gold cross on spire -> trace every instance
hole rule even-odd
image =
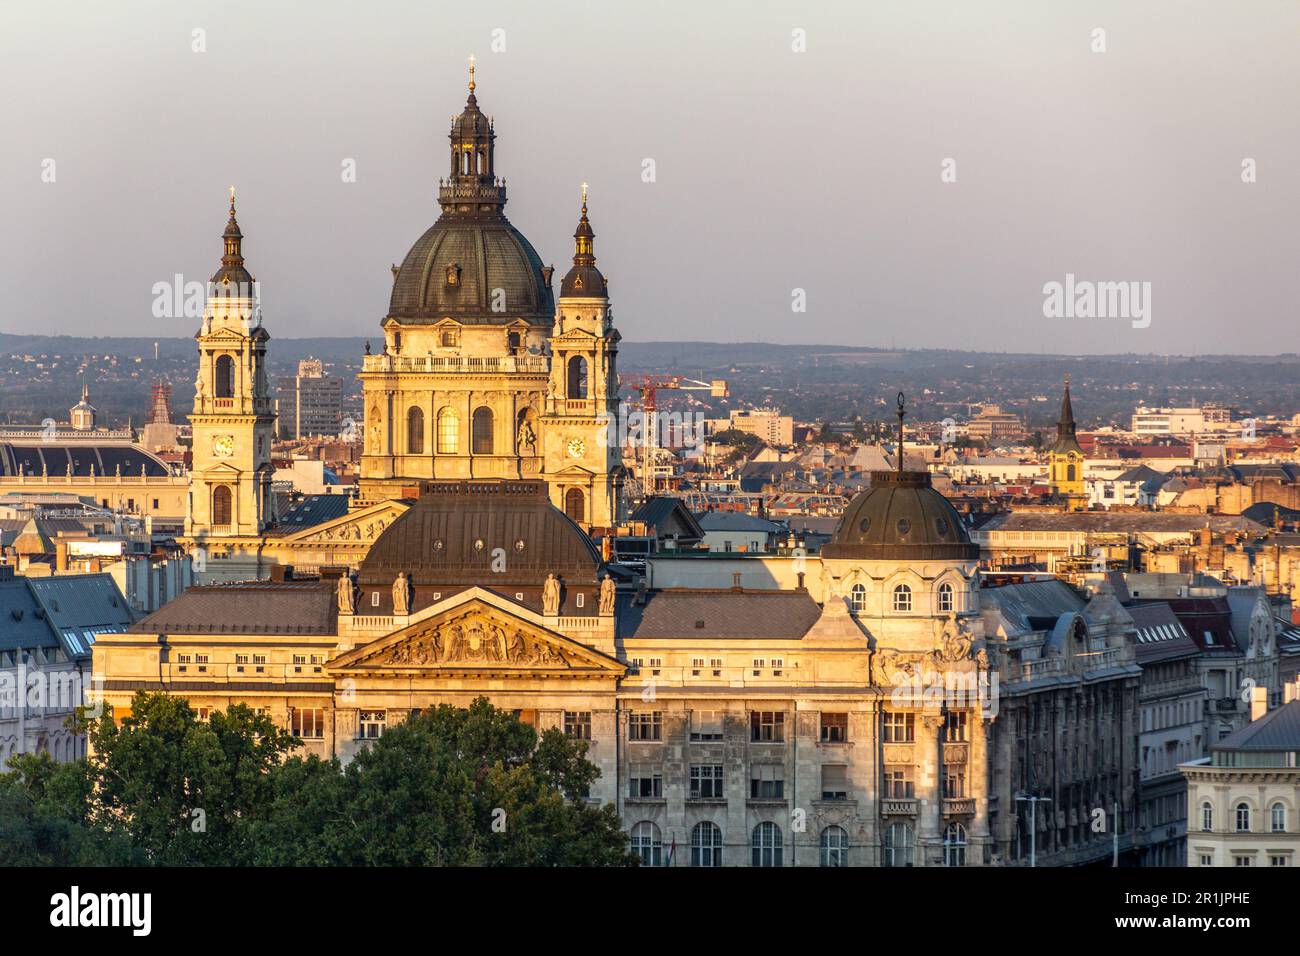
[[[476,58],[472,53],[468,58],[470,78],[468,88],[471,93],[476,89],[475,77],[475,70]]]
[[[588,183],[584,182],[581,184],[583,212],[586,212],[587,202]]]

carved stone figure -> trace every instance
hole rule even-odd
[[[354,584],[350,575],[345,573],[338,578],[337,589],[339,614],[353,614],[355,609],[354,596]]]
[[[392,587],[393,613],[398,616],[404,616],[410,614],[410,592],[409,581],[404,572],[400,572]]]
[[[527,653],[526,635],[521,631],[516,630],[506,639],[506,660],[512,662],[522,662],[526,659]]]
[[[614,613],[616,593],[616,586],[611,576],[607,572],[601,583],[599,597],[599,615],[608,617]]]
[[[543,588],[542,600],[543,606],[543,614],[547,616],[553,616],[558,614],[561,597],[561,586],[560,582],[553,573],[549,573]]]
[[[950,663],[966,659],[970,652],[971,644],[971,639],[957,619],[955,612],[949,612],[948,617],[940,631],[940,645],[937,655],[941,661]]]
[[[524,418],[520,422],[517,434],[517,443],[520,450],[528,449],[531,454],[536,442],[536,436],[528,419]]]

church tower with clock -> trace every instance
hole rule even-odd
[[[613,324],[606,280],[595,264],[594,233],[588,218],[586,187],[584,183],[580,219],[574,235],[575,249],[572,266],[562,281],[550,343],[551,363],[544,414],[539,418],[551,501],[577,523],[592,527],[612,527],[620,520],[621,472],[616,358],[620,336]]]
[[[223,233],[224,252],[220,267],[212,278],[198,340],[199,367],[192,415],[193,453],[186,538],[201,547],[211,539],[259,535],[267,528],[272,510],[270,453],[276,419],[266,371],[266,350],[270,336],[262,326],[253,275],[247,271],[242,254],[242,233],[236,219],[234,190],[232,186],[228,225]]]

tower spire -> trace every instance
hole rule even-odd
[[[476,57],[471,53],[468,58],[469,68],[469,76],[468,91],[472,94],[476,88],[475,75]]]
[[[584,182],[580,185],[582,202],[579,222],[574,232],[575,250],[571,268],[561,283],[561,296],[600,297],[607,295],[606,281],[596,266],[596,258],[594,254],[594,232],[588,218],[588,184]]]
[[[222,294],[236,294],[251,296],[252,276],[247,272],[242,254],[242,232],[236,218],[235,188],[232,184],[229,188],[230,198],[228,222],[223,233],[223,254],[219,270],[212,276],[213,284],[225,284],[226,280],[235,284],[240,291],[236,293],[226,292]]]
[[[904,394],[901,390],[897,396],[898,437],[897,450],[897,470],[901,477],[904,470],[904,421],[906,413],[905,408],[905,398]]]

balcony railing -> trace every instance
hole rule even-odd
[[[432,374],[469,372],[482,374],[501,373],[545,373],[549,371],[549,360],[544,356],[497,356],[481,357],[459,356],[395,356],[386,354],[364,356],[363,372],[419,372]]]
[[[886,815],[915,815],[916,811],[917,803],[916,799],[886,799],[882,801],[882,812]]]
[[[972,798],[943,798],[943,813],[948,816],[963,815],[973,815],[975,811],[975,800]]]

